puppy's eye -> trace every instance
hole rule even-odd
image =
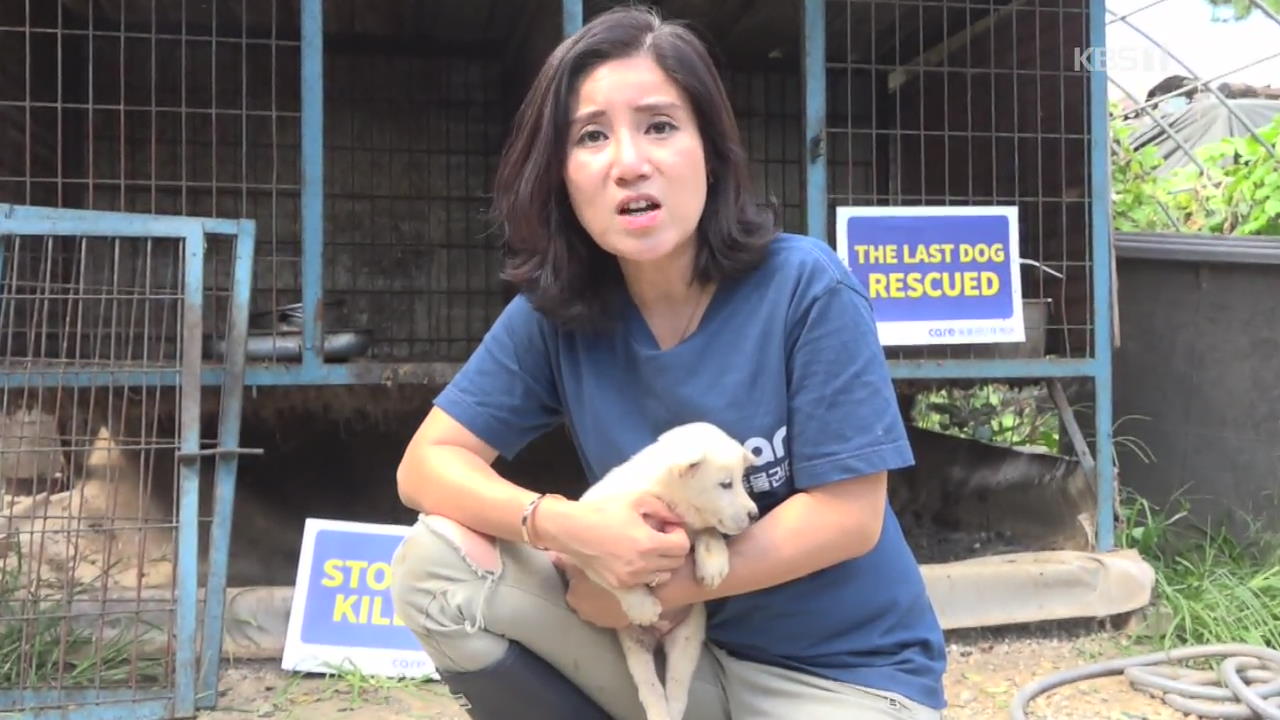
[[[733,482],[732,478],[728,478],[721,480],[719,484],[721,488],[728,489],[732,488]]]

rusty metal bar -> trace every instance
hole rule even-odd
[[[323,301],[325,239],[324,220],[324,83],[323,56],[324,52],[322,0],[302,0],[300,21],[301,39],[301,122],[302,170],[301,231],[302,251],[301,288],[303,312],[302,325],[303,367],[312,367],[323,363],[323,321],[320,314]]]
[[[32,495],[8,494],[0,505],[0,529],[26,559],[25,570],[12,565],[12,550],[0,558],[0,629],[22,634],[17,657],[11,658],[0,708],[23,710],[23,717],[63,717],[68,707],[79,704],[78,716],[148,718],[181,716],[194,706],[197,589],[198,477],[192,462],[178,463],[174,450],[199,450],[200,385],[205,368],[202,359],[205,223],[199,218],[135,216],[113,212],[6,206],[0,209],[0,227],[7,263],[0,282],[7,318],[0,336],[0,361],[6,380],[0,394],[0,422],[11,423],[14,416],[48,418],[43,430],[3,432],[7,442],[15,436],[22,446],[0,448],[0,465],[21,458],[66,456],[70,461],[32,479]],[[174,641],[175,653],[168,657],[143,657],[139,641],[150,625]],[[75,500],[75,493],[97,482],[122,491],[102,507]],[[164,553],[176,543],[178,549],[176,590],[165,586]],[[164,430],[159,417],[173,407],[175,392],[180,403],[178,428]],[[166,482],[173,497],[168,512],[153,494],[153,481]],[[8,580],[17,569],[25,574],[21,587],[40,591],[14,593]],[[175,373],[178,387],[160,388],[155,378]],[[76,383],[74,378],[97,367],[95,383]],[[103,532],[113,533],[117,541],[93,543]],[[95,521],[86,510],[105,515]],[[50,382],[29,382],[34,375]]]
[[[212,707],[216,703],[223,633],[225,597],[231,541],[232,521],[239,454],[262,454],[262,449],[247,449],[238,447],[241,424],[245,366],[245,355],[257,227],[252,221],[242,221],[235,244],[232,280],[232,299],[226,339],[225,366],[221,393],[213,495],[205,592],[205,606],[201,652],[196,691],[196,706],[202,708]]]
[[[175,691],[174,712],[179,718],[195,715],[195,699],[197,615],[195,599],[199,591],[198,564],[199,462],[188,459],[178,461],[179,477],[177,514],[179,527],[175,564],[177,597],[189,601],[179,603],[175,619],[174,684]],[[184,301],[182,307],[180,411],[181,450],[188,454],[199,450],[201,434],[201,414],[200,410],[203,324],[203,249],[205,237],[202,231],[190,231],[184,237]]]

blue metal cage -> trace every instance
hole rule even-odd
[[[6,658],[0,676],[0,712],[33,719],[67,717],[68,708],[81,706],[80,717],[168,718],[189,716],[215,699],[222,638],[222,615],[237,464],[254,234],[253,222],[0,204],[0,417],[9,420],[0,457],[6,468],[0,512],[0,640]],[[229,263],[223,275],[207,269],[207,247],[226,245]],[[215,366],[203,361],[203,347],[216,336],[227,350],[227,362]],[[210,409],[204,386],[215,385],[220,405]],[[28,493],[9,487],[19,477],[32,483]],[[211,483],[200,482],[203,457],[215,460],[204,468]],[[13,417],[27,420],[14,434]],[[221,292],[226,303],[207,302]]]
[[[205,389],[223,388],[237,353],[226,318],[245,292],[244,384],[255,386],[439,385],[453,376],[509,296],[497,277],[497,251],[483,218],[493,171],[512,114],[535,67],[557,41],[615,2],[607,0],[513,0],[506,2],[367,0],[194,0],[37,3],[31,0],[0,6],[0,140],[20,151],[0,154],[0,203],[109,212],[126,227],[139,216],[201,218],[210,235],[201,264],[206,335],[195,375]],[[1086,0],[798,0],[788,3],[667,0],[654,4],[704,30],[720,59],[759,187],[781,208],[784,227],[831,240],[834,208],[843,204],[1017,204],[1021,213],[1026,296],[1044,305],[1043,351],[1002,353],[978,346],[888,352],[892,373],[901,385],[980,380],[1083,381],[1092,393],[1092,437],[1068,423],[1075,449],[1095,473],[1098,494],[1096,546],[1113,547],[1111,408],[1112,289],[1105,73],[1070,63],[1074,49],[1104,46],[1104,5]],[[8,394],[60,387],[138,387],[183,374],[177,365],[158,370],[117,358],[101,366],[72,365],[5,377]],[[18,266],[12,240],[0,258],[0,287],[12,294]],[[251,220],[254,253],[208,227],[239,232],[238,218]],[[36,338],[0,325],[1,356]],[[252,283],[210,280],[240,272],[244,262]],[[9,296],[0,313],[31,303]],[[241,412],[233,403],[219,422]]]
[[[975,380],[1046,381],[1074,450],[1097,482],[1096,546],[1104,551],[1113,548],[1114,478],[1111,411],[1112,287],[1106,75],[1074,61],[1081,49],[1105,47],[1104,3],[1081,0],[1002,2],[933,0],[804,0],[804,39],[807,166],[807,230],[830,240],[834,207],[841,204],[902,205],[1014,205],[1019,208],[1021,257],[1031,260],[1022,277],[1029,318],[1038,320],[1022,347],[960,346],[888,352],[892,374],[898,381]],[[1064,379],[1084,380],[1093,386],[1093,441],[1091,450],[1060,385]]]

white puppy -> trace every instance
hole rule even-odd
[[[716,426],[702,421],[673,427],[606,475],[583,495],[583,499],[614,495],[650,494],[664,501],[682,521],[691,539],[697,578],[708,587],[716,587],[729,572],[729,555],[724,536],[743,532],[758,516],[758,509],[742,485],[746,468],[754,459],[749,450]],[[647,587],[615,588],[590,572],[593,580],[613,590],[634,625],[618,630],[621,646],[648,720],[680,720],[684,715],[692,678],[706,633],[706,608],[700,604],[693,606],[687,617],[663,636],[653,627],[658,622],[662,606]],[[665,690],[657,675],[654,653],[660,638],[666,657]]]

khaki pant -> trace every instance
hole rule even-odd
[[[429,656],[441,671],[462,672],[481,669],[497,661],[505,653],[509,639],[520,643],[563,673],[615,719],[644,720],[644,715],[614,632],[585,623],[566,605],[563,580],[544,553],[524,545],[499,541],[501,568],[492,574],[472,565],[451,542],[420,520],[393,557],[392,592],[398,615],[417,636]],[[737,659],[706,643],[690,693],[686,720],[714,720],[798,717],[808,720],[847,720],[851,718],[874,720],[936,720],[941,714],[896,694],[863,688],[793,671]]]

